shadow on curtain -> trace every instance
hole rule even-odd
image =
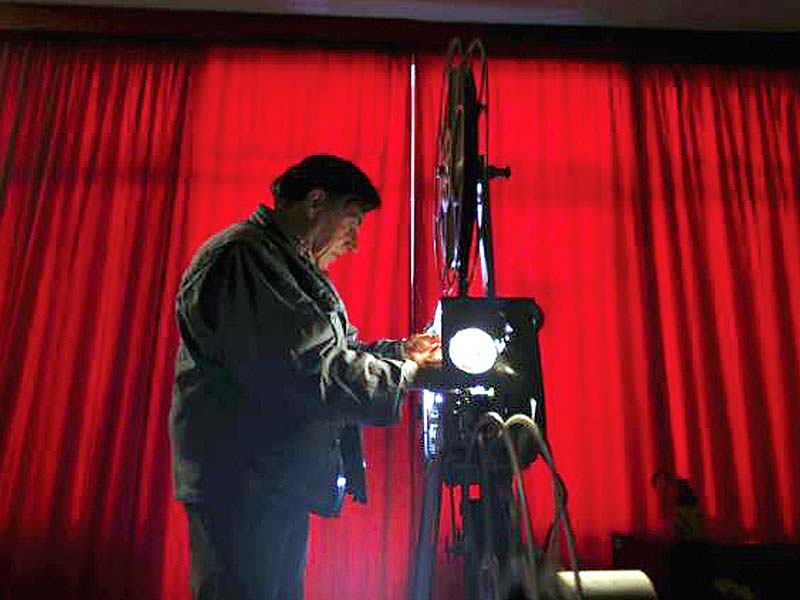
[[[166,425],[176,334],[172,314],[172,295],[191,254],[206,237],[268,201],[272,177],[312,151],[338,153],[359,163],[377,182],[386,206],[366,219],[359,253],[336,266],[335,278],[365,339],[409,333],[409,58],[380,52],[267,48],[216,48],[105,42],[6,42],[0,50],[0,311],[0,587],[7,597],[186,599],[188,562],[184,516],[171,496]],[[664,510],[649,483],[655,470],[668,469],[694,483],[713,538],[732,541],[797,539],[800,527],[800,442],[791,427],[799,420],[800,250],[798,72],[706,66],[627,65],[613,62],[494,57],[490,65],[491,162],[512,167],[513,178],[492,185],[499,294],[536,297],[547,315],[542,341],[550,440],[570,494],[571,513],[586,566],[609,566],[611,532],[660,532],[666,527]],[[418,440],[409,405],[403,426],[367,432],[371,501],[367,507],[349,506],[339,521],[314,521],[307,590],[309,598],[403,598],[416,519]],[[430,251],[435,130],[441,79],[441,59],[426,55],[418,58],[418,199],[414,312],[422,324],[430,318],[438,291]],[[543,535],[552,508],[545,474],[536,466],[526,475],[536,531]],[[442,571],[440,598],[458,587],[458,566],[452,563]]]
[[[0,582],[6,597],[179,599],[188,597],[188,554],[184,514],[171,495],[167,425],[176,334],[172,312],[174,291],[191,254],[208,235],[249,214],[260,202],[269,202],[272,178],[308,153],[332,152],[356,161],[377,181],[385,207],[364,222],[360,253],[339,265],[334,275],[365,338],[407,335],[409,319],[408,228],[409,59],[378,52],[253,48],[207,49],[125,43],[9,42],[1,46],[0,85],[4,91],[0,133],[0,299],[0,398]],[[365,451],[371,464],[371,505],[347,510],[342,520],[313,523],[308,597],[381,597],[404,589],[410,542],[407,526],[412,492],[407,423],[392,430],[368,432]]]
[[[699,494],[709,536],[720,541],[788,541],[799,535],[800,443],[789,431],[798,420],[798,339],[800,332],[800,203],[798,199],[800,72],[707,66],[628,65],[612,62],[490,56],[489,73],[491,164],[512,167],[512,178],[491,183],[498,295],[535,297],[547,316],[541,334],[550,442],[567,487],[580,552],[586,566],[609,567],[612,531],[669,535],[666,508],[649,483],[660,468],[688,478]],[[432,314],[438,290],[430,237],[442,64],[438,56],[422,56],[418,60],[420,213],[415,261],[424,268],[413,301],[422,322]],[[552,515],[551,485],[542,465],[527,472],[528,497],[541,544]],[[459,588],[458,576],[445,569],[440,597]]]

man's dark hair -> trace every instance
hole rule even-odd
[[[318,188],[336,195],[352,195],[364,212],[380,207],[380,201],[378,192],[365,173],[350,161],[331,155],[318,154],[306,157],[299,163],[289,168],[274,181],[272,191],[278,207],[302,200],[312,190]]]

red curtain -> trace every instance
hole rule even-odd
[[[47,43],[4,43],[0,57],[0,88],[4,89],[0,119],[0,288],[3,319],[0,323],[0,434],[0,594],[10,598],[57,597],[153,597],[165,545],[164,528],[169,490],[165,412],[170,395],[171,355],[175,337],[168,297],[174,287],[172,214],[179,185],[179,152],[186,112],[191,57],[179,51],[162,52],[157,47]]]
[[[334,264],[332,275],[347,305],[351,319],[366,340],[408,335],[410,322],[410,172],[408,134],[410,127],[410,61],[408,57],[369,52],[340,52],[329,50],[225,48],[211,51],[193,81],[189,158],[186,195],[179,204],[180,222],[172,228],[185,234],[183,265],[200,242],[224,224],[241,219],[252,211],[256,201],[268,202],[272,178],[308,154],[322,152],[338,154],[357,162],[374,180],[384,203],[381,209],[367,215],[359,237],[359,251]],[[339,520],[312,520],[306,598],[394,598],[405,587],[410,538],[408,527],[412,489],[409,445],[410,410],[405,411],[403,424],[396,428],[367,430],[365,437],[365,457],[368,467],[369,505],[347,503]],[[175,502],[172,509],[180,514],[171,521],[172,537],[184,536],[185,522]],[[168,572],[173,581],[165,589],[182,588],[188,566]],[[185,548],[176,551],[176,560],[182,563],[188,559]]]
[[[333,274],[365,339],[407,335],[409,323],[409,59],[383,53],[241,48],[206,51],[127,44],[5,43],[0,64],[3,110],[0,119],[0,208],[0,296],[4,318],[0,327],[2,422],[0,488],[0,586],[7,597],[188,598],[188,554],[185,516],[171,495],[167,425],[176,334],[172,312],[173,297],[182,270],[202,239],[269,201],[272,178],[308,153],[331,152],[350,157],[376,180],[385,206],[366,218],[357,256],[342,260]],[[366,444],[371,502],[368,507],[348,506],[341,520],[313,522],[307,598],[395,596],[406,582],[412,485],[407,412],[404,426],[367,432]]]
[[[668,433],[669,451],[676,469],[698,484],[714,535],[744,539],[796,539],[800,533],[800,439],[792,432],[800,414],[798,339],[800,335],[800,160],[797,150],[800,143],[800,74],[792,72],[704,67],[659,67],[637,70],[635,77],[640,89],[640,149],[648,161],[641,178],[643,260],[648,263],[649,316],[658,326],[653,336],[658,348],[658,367],[665,375],[658,391],[662,426]]]
[[[789,431],[798,420],[798,340],[800,315],[798,166],[800,73],[723,67],[638,65],[593,61],[492,57],[489,64],[490,154],[492,164],[512,167],[512,179],[491,183],[498,295],[535,297],[547,315],[541,333],[550,443],[566,484],[580,554],[587,566],[609,566],[612,531],[667,534],[668,516],[649,479],[659,468],[689,479],[699,495],[711,538],[732,541],[795,540],[800,532],[798,441]],[[415,294],[416,315],[431,315],[438,289],[430,244],[435,143],[443,61],[435,55],[418,60],[421,218],[426,220],[418,239],[417,264],[428,267]],[[549,480],[541,465],[535,465],[525,477],[540,541],[552,514]]]
[[[188,557],[184,516],[172,498],[166,425],[176,338],[171,301],[182,270],[202,239],[268,201],[272,176],[310,152],[336,152],[357,161],[378,182],[385,206],[366,220],[358,254],[342,260],[333,274],[365,339],[409,333],[409,57],[382,52],[243,47],[215,49],[132,43],[11,42],[0,45],[0,310],[0,589],[7,597],[187,598]],[[790,428],[798,422],[800,278],[799,73],[777,70],[493,57],[490,64],[491,161],[512,167],[512,179],[491,184],[499,294],[535,297],[548,316],[541,334],[550,441],[568,489],[580,553],[588,566],[609,566],[611,531],[659,532],[668,525],[649,478],[660,467],[689,478],[699,495],[712,537],[733,540],[784,540],[800,534],[800,444]],[[313,522],[308,598],[403,598],[406,592],[410,552],[416,522],[419,443],[408,406],[401,427],[367,432],[371,504],[348,507],[340,520]],[[431,251],[432,179],[441,77],[441,57],[418,57],[418,162],[414,314],[420,325],[430,317],[438,293]],[[548,477],[538,464],[525,476],[538,535],[550,518]],[[458,585],[457,565],[442,570],[441,598]]]

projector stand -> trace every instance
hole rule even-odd
[[[437,556],[443,485],[448,486],[451,496],[458,487],[461,496],[459,506],[451,505],[454,539],[447,552],[463,559],[465,600],[496,600],[518,597],[522,599],[525,595],[514,595],[515,582],[510,568],[512,560],[509,550],[512,546],[510,536],[517,536],[519,531],[512,531],[512,509],[511,478],[499,462],[482,460],[480,466],[446,464],[447,458],[439,456],[429,462],[426,469],[414,567],[412,577],[411,600],[428,600],[432,598]],[[480,469],[482,485],[456,482],[451,479],[471,469]],[[461,529],[456,524],[456,509],[461,519]]]
[[[460,505],[461,529],[456,526],[455,503],[451,504],[454,541],[447,551],[463,559],[463,600],[628,600],[657,600],[656,592],[648,576],[640,570],[582,571],[580,575],[582,592],[580,596],[573,571],[557,571],[556,566],[535,545],[532,557],[523,550],[522,533],[512,492],[512,477],[496,448],[485,447],[478,437],[481,448],[481,461],[466,463],[461,456],[438,455],[427,464],[409,600],[433,600],[438,552],[439,525],[443,486],[447,486],[451,494],[457,486],[461,493]],[[479,494],[471,493],[474,484],[461,483],[473,480],[476,467],[479,472]],[[439,598],[457,599],[440,594]]]

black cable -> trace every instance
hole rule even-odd
[[[583,588],[581,583],[578,560],[576,551],[574,534],[568,514],[566,506],[563,481],[557,472],[550,450],[539,428],[531,418],[522,414],[517,414],[512,416],[504,422],[506,427],[516,424],[521,424],[532,432],[535,442],[539,448],[541,455],[550,469],[558,511],[558,519],[564,526],[577,594],[580,599],[584,600]]]

